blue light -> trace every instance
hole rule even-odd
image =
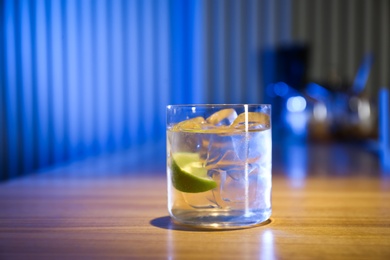
[[[303,97],[299,96],[294,96],[296,97],[290,97],[287,101],[287,107],[288,111],[293,112],[301,112],[305,110],[307,105],[306,101]]]
[[[205,5],[206,3],[202,1],[191,1],[191,7],[193,11],[193,21],[194,31],[193,29],[194,37],[194,42],[192,54],[193,66],[193,74],[192,81],[193,79],[192,100],[193,103],[200,103],[204,102],[204,97],[206,93],[205,89],[203,87],[206,83],[206,73],[204,69],[204,57],[202,54],[205,50],[204,42],[206,38],[203,33],[203,29],[206,25],[206,15],[204,11]],[[161,21],[158,27],[161,28]],[[161,116],[164,118],[165,114]],[[164,49],[161,50],[164,52]]]
[[[213,71],[215,71],[215,76],[213,82],[214,87],[215,85],[215,91],[213,94],[212,100],[217,103],[221,103],[228,102],[225,100],[226,92],[224,87],[226,84],[230,84],[230,82],[226,82],[224,75],[225,66],[227,58],[225,54],[226,52],[225,47],[223,43],[225,38],[225,26],[223,18],[224,10],[226,9],[224,1],[213,1],[212,3],[214,7],[213,10],[213,23],[215,32],[213,44],[213,59],[212,63],[213,67]]]
[[[79,21],[78,16],[76,11],[78,7],[76,1],[66,1],[63,12],[64,18],[64,33],[66,36],[64,40],[65,62],[64,78],[66,81],[64,90],[64,105],[65,113],[67,116],[65,129],[66,133],[67,151],[66,157],[71,160],[78,158],[80,147],[80,129],[81,115],[80,111],[83,111],[81,104],[80,85],[79,86],[80,72],[80,64],[78,59],[80,52],[78,50],[79,44],[77,34],[79,26],[78,27]],[[45,36],[45,32],[43,31],[39,34],[37,39]],[[36,27],[38,28],[44,28],[44,23]],[[41,89],[39,97],[45,94]],[[45,107],[40,110],[45,111],[49,108]],[[42,54],[46,54],[45,50],[41,50]],[[100,107],[104,107],[104,104],[100,103]],[[47,119],[41,121],[46,123]],[[102,75],[103,71],[99,74]],[[39,43],[38,46],[43,43]]]
[[[358,70],[354,80],[352,88],[354,93],[354,94],[358,94],[362,92],[364,89],[368,79],[371,68],[373,64],[374,59],[373,55],[370,53],[363,58],[363,61]]]
[[[315,99],[323,101],[327,100],[330,95],[329,91],[323,87],[318,84],[314,83],[315,82],[311,82],[307,84],[306,90],[306,94]]]
[[[290,180],[293,187],[300,188],[304,186],[305,184],[307,172],[308,154],[307,147],[305,146],[295,144],[291,144],[286,147],[285,153],[286,159],[286,172]],[[290,156],[292,154],[295,156]]]
[[[289,86],[285,83],[283,82],[279,82],[273,85],[273,89],[276,95],[283,97],[287,95],[289,90]]]
[[[272,97],[276,97],[276,95],[274,91],[274,84],[272,83],[270,84],[268,84],[266,88],[266,92],[268,96],[274,98]]]
[[[306,127],[308,119],[308,115],[305,111],[306,107],[307,104],[305,99],[301,96],[295,96],[288,98],[286,106],[287,110],[286,109],[285,119],[287,124],[291,130],[294,134],[300,136],[304,136],[306,132]]]
[[[228,50],[232,56],[232,61],[228,67],[228,72],[230,68],[230,73],[229,80],[231,85],[231,89],[230,98],[229,102],[234,103],[240,103],[242,99],[241,94],[241,88],[240,83],[242,78],[241,67],[242,66],[241,61],[240,52],[242,43],[241,42],[241,29],[240,18],[241,12],[240,10],[241,6],[239,1],[233,1],[227,6],[228,10],[228,15],[232,18],[228,20],[230,33],[229,33],[231,45]]]
[[[31,3],[28,1],[21,1],[19,8],[21,20],[21,56],[23,57],[23,61],[21,64],[21,69],[24,77],[20,77],[20,82],[23,87],[23,91],[21,108],[23,115],[23,129],[24,127],[23,136],[23,172],[30,172],[33,168],[34,165],[33,158],[29,155],[34,152],[34,138],[30,137],[34,135],[34,121],[32,116],[34,109],[34,101],[33,90],[34,86],[33,73],[34,70],[33,65],[33,50],[31,42],[33,38],[33,34],[31,32],[31,22],[30,9]]]
[[[285,117],[286,122],[293,133],[298,136],[303,136],[305,135],[307,130],[306,128],[308,119],[308,115],[307,113],[302,111],[303,112],[297,112],[291,113],[291,112],[286,114]]]
[[[82,93],[83,99],[82,103],[85,104],[83,109],[82,116],[84,124],[81,132],[80,130],[81,138],[81,145],[83,146],[85,155],[96,154],[97,150],[98,139],[96,133],[96,110],[94,109],[97,105],[96,101],[97,97],[95,87],[97,85],[96,78],[96,71],[94,65],[95,60],[94,31],[94,15],[93,11],[96,5],[91,1],[89,4],[88,1],[82,1],[77,8],[81,8],[83,11],[79,18],[80,24],[79,37],[81,42],[80,42],[78,47],[82,54],[82,59],[80,59],[80,63],[82,74],[77,77],[84,90],[79,92]]]
[[[384,170],[390,172],[390,128],[390,122],[389,118],[390,106],[390,97],[389,90],[382,88],[379,92],[379,138],[381,153],[381,160],[382,166]]]
[[[8,169],[6,169],[13,178],[20,170],[18,164],[20,164],[18,161],[18,147],[20,147],[20,139],[18,136],[18,122],[17,117],[18,113],[17,98],[17,67],[15,51],[16,47],[16,24],[14,20],[15,6],[16,4],[12,1],[5,1],[3,8],[4,8],[4,15],[3,20],[5,25],[3,30],[5,38],[4,45],[5,49],[4,53],[5,63],[5,71],[4,80],[7,87],[4,92],[5,98],[8,102],[4,110],[6,114],[5,117],[7,121],[6,124],[7,142],[6,147],[6,157]],[[4,126],[1,126],[2,130]]]
[[[37,129],[39,143],[38,144],[38,165],[40,168],[49,164],[50,151],[49,128],[51,121],[50,113],[52,109],[48,101],[51,99],[50,90],[49,73],[52,71],[49,62],[49,53],[51,53],[48,42],[49,35],[48,34],[48,22],[46,18],[47,11],[47,7],[43,1],[36,1],[35,4],[35,36],[36,42],[35,46],[36,58],[35,64],[36,82],[36,89]]]
[[[126,119],[126,132],[128,136],[130,145],[138,143],[139,138],[138,134],[141,130],[139,125],[134,126],[134,122],[139,122],[142,118],[140,114],[141,106],[142,103],[139,98],[141,89],[137,88],[140,84],[140,79],[141,69],[139,65],[141,44],[138,38],[140,23],[140,15],[138,4],[136,1],[127,1],[126,12],[128,21],[127,30],[127,34],[125,35],[126,49],[127,47],[125,63],[127,67],[125,83],[132,92],[127,93],[128,106],[127,109],[132,113],[126,113],[125,117]],[[166,86],[163,90],[167,91]]]
[[[53,163],[58,163],[63,161],[65,157],[65,138],[64,140],[65,132],[65,102],[63,96],[65,86],[64,73],[64,64],[65,54],[63,50],[65,45],[62,37],[63,33],[62,19],[63,13],[62,7],[60,1],[54,1],[50,3],[49,14],[50,25],[49,27],[50,31],[48,40],[48,44],[51,46],[52,52],[50,56],[50,65],[51,69],[50,71],[52,102],[47,105],[51,107],[50,118],[51,116],[50,131],[53,138],[51,141],[52,143],[52,157]],[[84,86],[88,86],[90,84],[83,84]]]
[[[113,150],[123,149],[125,147],[125,143],[123,139],[124,135],[124,129],[125,121],[123,120],[125,111],[124,107],[127,100],[123,97],[124,76],[122,76],[124,71],[124,65],[123,56],[125,52],[123,44],[123,29],[122,18],[123,20],[121,9],[123,8],[123,4],[119,1],[112,1],[107,7],[108,11],[107,15],[108,21],[108,29],[107,33],[110,39],[108,46],[110,54],[108,58],[109,64],[109,80],[111,84],[110,93],[110,111],[109,109],[111,127],[110,132],[110,140]],[[84,139],[91,140],[93,136],[92,130],[90,133],[85,135]],[[89,91],[85,93],[85,99],[86,99],[93,94],[90,88]],[[144,93],[149,93],[151,92],[146,83]],[[86,114],[85,118],[92,117],[92,114]],[[83,41],[88,43],[88,38]],[[145,127],[147,132],[150,128]],[[84,24],[89,25],[85,21]],[[151,27],[149,24],[147,28]],[[89,126],[92,124],[85,124]],[[86,146],[88,149],[88,142]],[[147,43],[145,40],[145,46]],[[145,58],[145,63],[147,62]]]

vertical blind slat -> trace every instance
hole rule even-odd
[[[212,7],[212,14],[213,18],[212,33],[211,35],[213,46],[211,46],[213,55],[213,60],[212,62],[214,65],[211,71],[212,71],[210,76],[214,79],[210,87],[212,94],[212,98],[213,102],[218,103],[226,103],[230,101],[227,97],[226,89],[230,84],[230,82],[225,80],[226,76],[224,75],[229,74],[228,69],[229,60],[230,56],[230,51],[224,49],[228,48],[223,42],[229,42],[226,35],[228,35],[226,23],[226,19],[224,13],[226,9],[225,1],[217,0],[219,1],[214,1],[214,5]]]
[[[229,100],[230,103],[241,103],[241,87],[240,89],[241,81],[241,57],[240,59],[241,49],[240,27],[241,21],[240,10],[241,6],[239,1],[231,1],[231,3],[229,6],[229,10],[228,15],[230,23],[229,24],[230,30],[229,28],[230,34],[229,41],[231,45],[229,50],[232,55],[231,55],[229,75],[230,74],[229,80],[231,83],[230,95]]]
[[[17,117],[18,110],[16,77],[17,79],[16,54],[15,44],[16,46],[15,34],[16,30],[15,25],[15,9],[14,2],[9,1],[5,3],[4,10],[5,28],[4,26],[5,44],[5,82],[6,86],[5,93],[6,107],[5,111],[6,115],[7,138],[6,149],[8,156],[8,168],[9,176],[12,177],[16,176],[18,169],[20,139],[18,137],[18,131],[19,129]]]
[[[381,3],[381,22],[380,20],[381,30],[380,35],[382,35],[380,43],[380,51],[383,58],[381,59],[379,64],[380,72],[380,80],[379,85],[380,87],[385,86],[390,89],[390,75],[389,77],[390,71],[390,50],[389,52],[390,44],[390,38],[389,34],[390,30],[390,5],[389,1],[382,0]]]
[[[64,96],[63,63],[63,53],[62,51],[63,47],[61,17],[62,16],[61,5],[60,1],[52,1],[51,6],[51,39],[52,53],[51,57],[52,75],[52,79],[51,83],[52,89],[52,97],[53,103],[52,112],[53,130],[52,128],[53,138],[53,147],[54,163],[58,163],[64,160],[64,154],[65,150],[64,145]]]
[[[36,84],[37,98],[37,103],[38,147],[39,161],[38,165],[41,167],[48,165],[49,161],[50,144],[49,143],[49,111],[48,103],[50,98],[49,94],[48,57],[48,47],[47,26],[46,13],[47,15],[46,7],[43,1],[36,1],[36,12],[35,16],[36,20],[36,51],[36,74],[37,80]]]
[[[330,20],[331,25],[330,29],[331,31],[329,37],[331,39],[330,48],[330,59],[331,69],[335,71],[339,70],[338,64],[337,62],[340,56],[340,45],[339,22],[340,20],[339,15],[338,0],[332,0],[330,4],[331,5]]]
[[[96,82],[94,81],[93,74],[94,65],[92,62],[93,49],[90,47],[93,46],[92,37],[93,28],[92,27],[92,1],[80,1],[80,7],[82,11],[80,14],[80,26],[79,30],[80,48],[82,54],[80,57],[80,73],[81,71],[80,80],[80,92],[79,92],[81,103],[86,104],[80,112],[83,119],[83,127],[80,134],[82,145],[85,150],[85,154],[91,154],[94,150],[94,142],[96,134],[94,127],[94,109],[97,105],[94,98],[94,93],[96,90]]]
[[[97,61],[95,65],[96,67],[96,90],[97,94],[96,103],[98,104],[96,108],[98,136],[98,149],[99,153],[103,153],[108,150],[109,146],[108,139],[109,123],[110,125],[109,114],[109,108],[110,104],[109,102],[110,94],[109,96],[110,89],[108,88],[109,84],[107,72],[109,64],[108,55],[108,49],[107,42],[108,42],[106,5],[106,1],[97,1],[95,5],[95,14],[96,31],[94,32],[96,35],[96,51],[95,55]]]
[[[159,30],[157,30],[157,34],[158,40],[155,42],[158,42],[156,51],[158,68],[157,66],[157,81],[156,86],[159,86],[160,92],[159,99],[157,111],[155,111],[158,115],[159,125],[159,129],[165,129],[166,121],[166,106],[168,105],[169,95],[170,97],[169,88],[169,84],[170,80],[169,75],[169,59],[170,55],[169,42],[169,35],[168,12],[168,0],[162,0],[164,1],[159,1],[159,5],[157,9],[157,23],[159,26]]]
[[[5,92],[6,88],[5,75],[5,58],[0,59],[0,181],[6,179],[8,170],[7,146],[6,139],[7,132],[6,109],[6,103]],[[5,57],[5,44],[4,27],[0,25],[0,57]],[[0,23],[5,25],[5,20],[4,5],[0,5]]]
[[[33,75],[32,66],[31,32],[30,15],[30,5],[29,1],[25,0],[19,3],[19,16],[21,20],[20,25],[21,48],[20,50],[22,59],[21,66],[21,71],[22,77],[19,77],[22,85],[22,101],[20,107],[22,110],[21,114],[23,118],[22,122],[23,136],[23,173],[30,172],[33,168],[33,159],[31,155],[34,153],[33,148],[33,129],[33,119],[32,115],[33,111],[33,84],[32,73]]]
[[[142,111],[141,110],[142,118],[141,123],[144,129],[144,140],[151,140],[152,137],[153,125],[154,100],[153,95],[154,94],[153,87],[154,63],[153,58],[155,54],[153,49],[154,33],[152,21],[153,17],[152,7],[153,3],[149,0],[143,1],[142,16],[142,25],[143,23],[142,38],[143,45],[142,52],[142,72],[143,70],[142,77],[142,88],[141,95],[142,95],[140,99],[144,105]]]
[[[66,94],[68,103],[67,106],[67,110],[68,120],[67,127],[69,147],[67,156],[70,160],[74,160],[80,154],[79,141],[79,136],[80,130],[79,123],[79,119],[81,111],[81,100],[79,100],[79,87],[78,83],[79,71],[78,53],[77,48],[78,45],[76,32],[78,27],[78,17],[76,11],[77,6],[75,0],[68,0],[66,7],[66,19],[65,17],[66,27],[67,53],[66,57],[67,61],[66,63],[67,67],[66,71],[67,73],[66,77],[67,79]]]
[[[243,17],[244,21],[243,23],[244,27],[243,31],[244,31],[247,44],[245,47],[245,52],[244,56],[246,65],[246,69],[243,77],[247,79],[246,88],[244,95],[245,101],[249,103],[256,103],[260,97],[259,98],[260,92],[259,94],[258,75],[259,71],[257,71],[257,60],[258,55],[257,50],[258,43],[257,42],[257,16],[256,12],[257,8],[257,1],[251,0],[246,7],[247,15]]]
[[[205,43],[204,34],[206,25],[205,24],[205,16],[204,18],[205,8],[204,1],[192,1],[194,17],[191,25],[194,34],[193,47],[193,51],[191,55],[191,60],[193,60],[193,88],[191,94],[193,98],[192,103],[200,103],[204,102],[205,90],[205,73],[204,68],[205,60],[204,49]]]
[[[111,2],[110,15],[111,25],[109,30],[112,34],[110,38],[111,40],[110,52],[111,62],[111,66],[112,70],[110,74],[111,76],[110,83],[110,87],[112,94],[112,109],[110,115],[113,120],[113,128],[114,150],[123,149],[125,144],[122,141],[124,136],[123,132],[124,128],[124,116],[123,101],[122,94],[124,86],[123,83],[123,50],[124,46],[122,46],[122,14],[121,9],[122,1],[116,0]]]
[[[356,73],[356,68],[354,68],[356,57],[355,50],[356,52],[356,29],[357,31],[355,19],[356,21],[355,13],[356,15],[356,5],[350,0],[348,0],[347,9],[347,33],[346,46],[348,46],[346,49],[347,56],[347,60],[346,73],[347,77],[352,79],[353,78],[355,73]]]
[[[128,107],[128,112],[126,115],[126,121],[128,125],[130,140],[130,145],[135,145],[137,142],[137,137],[139,132],[140,126],[136,123],[141,120],[140,113],[141,107],[139,97],[139,93],[141,89],[136,86],[139,86],[140,68],[138,64],[140,57],[140,50],[137,38],[139,27],[139,21],[140,21],[138,9],[138,1],[127,1],[127,26],[125,36],[126,34],[126,49],[127,53],[126,62],[127,65],[125,69],[127,87],[129,90],[127,93],[128,99],[129,101],[127,105]]]

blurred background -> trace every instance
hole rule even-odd
[[[10,179],[53,166],[125,151],[139,151],[143,148],[160,149],[159,160],[165,160],[165,105],[184,103],[271,103],[273,107],[273,137],[276,144],[284,138],[303,143],[314,142],[373,142],[389,148],[389,102],[388,89],[390,81],[390,1],[384,0],[258,0],[239,1],[121,0],[2,0],[0,4],[1,21],[0,32],[0,162],[1,180]]]

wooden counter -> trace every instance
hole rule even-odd
[[[138,259],[310,259],[390,259],[390,177],[370,164],[376,159],[367,154],[358,161],[351,161],[349,165],[314,168],[316,163],[305,161],[302,165],[293,160],[294,167],[287,164],[275,167],[273,182],[273,213],[270,223],[249,229],[225,231],[213,231],[193,230],[172,223],[166,209],[166,181],[163,167],[124,174],[100,174],[94,161],[82,167],[74,165],[0,184],[0,259],[110,259],[115,258]],[[367,168],[356,169],[365,157]],[[111,171],[108,163],[105,171]],[[309,151],[307,159],[314,154]],[[372,167],[371,173],[364,173]],[[306,167],[302,172],[301,165]],[[321,158],[327,157],[322,153]]]

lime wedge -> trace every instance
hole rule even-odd
[[[183,192],[192,193],[197,193],[207,191],[212,189],[218,186],[216,182],[208,178],[207,171],[203,166],[201,162],[198,154],[194,153],[174,153],[172,156],[172,163],[171,167],[172,173],[172,182],[174,187],[178,190]]]

